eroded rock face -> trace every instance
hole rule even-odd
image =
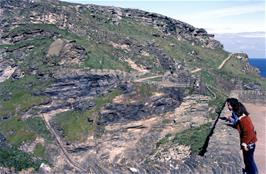
[[[71,97],[76,98],[88,95],[94,96],[92,95],[102,94],[109,89],[116,87],[118,84],[117,80],[117,76],[113,75],[111,75],[105,74],[107,75],[88,74],[84,73],[80,74],[70,74],[64,75],[62,72],[62,74],[54,76],[55,80],[55,82],[45,93],[51,96],[58,98],[62,97],[71,98]]]
[[[71,65],[80,65],[87,53],[85,49],[79,45],[73,42],[70,42],[65,44],[61,51],[60,57],[62,57],[63,58],[60,63],[61,64],[70,66]]]
[[[23,1],[19,3],[15,3],[12,1],[5,1],[0,5],[3,7],[13,9],[17,9],[19,5],[24,6],[31,9],[31,13],[28,18],[17,18],[18,21],[22,23],[23,22],[29,20],[33,23],[45,23],[54,24],[61,28],[67,28],[76,33],[83,36],[87,32],[85,28],[78,28],[74,26],[77,21],[73,18],[74,11],[79,17],[84,9],[89,9],[91,12],[91,17],[96,18],[100,21],[109,22],[110,20],[113,24],[118,25],[121,19],[130,18],[138,22],[141,22],[154,27],[160,29],[160,31],[166,35],[174,35],[177,37],[192,42],[190,43],[201,45],[208,48],[222,48],[221,43],[213,39],[213,35],[207,33],[205,29],[200,28],[196,28],[188,24],[159,14],[147,12],[139,10],[133,9],[125,9],[114,7],[107,7],[92,5],[80,5],[73,7],[70,6],[65,8],[56,8],[59,2],[52,2],[56,6],[52,7],[48,6],[41,11],[46,15],[41,15],[40,11],[38,8],[40,2],[30,1]],[[5,14],[5,10],[1,13]]]
[[[23,41],[31,39],[36,37],[39,38],[41,37],[46,38],[50,38],[57,34],[57,33],[49,31],[45,31],[42,29],[38,29],[30,28],[30,26],[27,30],[23,31],[14,32],[7,35],[2,36],[2,40],[3,38],[4,42],[15,43],[21,41]]]
[[[95,74],[90,74],[90,72],[83,71],[72,71],[72,74],[62,71],[54,75],[54,83],[49,87],[42,93],[37,95],[43,95],[48,96],[53,100],[48,102],[48,106],[50,103],[50,107],[45,107],[42,112],[47,112],[55,109],[72,107],[78,110],[85,110],[94,107],[95,103],[92,101],[94,97],[104,95],[108,93],[112,90],[118,88],[120,81],[118,80],[118,76],[110,74],[101,75]]]
[[[161,138],[170,133],[174,134],[190,128],[199,126],[208,122],[207,114],[208,108],[205,103],[208,98],[198,95],[189,97],[185,97],[183,102],[173,110],[169,110],[163,114],[153,114],[148,117],[144,117],[132,120],[125,120],[118,122],[110,122],[105,124],[105,131],[102,133],[101,138],[95,139],[96,156],[94,157],[101,161],[102,165],[106,167],[106,170],[112,173],[125,171],[127,169],[132,168],[130,169],[141,173],[150,172],[166,173],[171,171],[180,172],[183,171],[178,169],[187,161],[195,156],[191,157],[190,147],[177,144],[169,144],[163,145],[158,148],[156,144]],[[168,124],[163,122],[164,119],[169,120]],[[111,170],[107,166],[112,163]],[[196,163],[197,162],[191,162],[191,164]],[[156,99],[156,96],[151,97]],[[198,102],[195,101],[196,98]]]
[[[223,48],[222,44],[219,42],[213,39],[214,35],[210,34],[207,33],[205,29],[200,28],[196,28],[191,25],[188,24],[159,14],[141,11],[142,10],[135,10],[128,9],[124,10],[124,16],[135,19],[135,20],[146,23],[146,24],[154,26],[155,28],[159,28],[162,32],[166,34],[174,35],[179,38],[190,41],[192,43],[199,45],[203,45],[204,47],[211,48]]]
[[[75,41],[71,41],[63,39],[56,39],[50,46],[48,50],[47,56],[52,58],[55,57],[59,57],[58,63],[59,65],[68,66],[77,66],[81,64],[84,60],[84,58],[87,54],[87,51],[81,46],[75,43]]]

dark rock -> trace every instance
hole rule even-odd
[[[93,123],[94,121],[94,120],[88,117],[87,120],[89,123]]]
[[[95,106],[95,103],[91,101],[80,101],[76,102],[73,106],[74,110],[78,110],[83,111],[87,110]]]
[[[146,116],[150,115],[150,113],[146,110],[145,109],[143,104],[126,105],[120,104],[110,104],[105,107],[105,109],[109,111],[99,113],[101,114],[100,115],[100,124],[106,124],[119,122],[129,120],[138,120]]]
[[[122,44],[124,44],[129,45],[129,46],[133,44],[132,39],[126,38],[128,39],[123,40]]]
[[[62,99],[73,98],[99,95],[105,93],[107,93],[109,89],[115,88],[119,82],[116,76],[108,75],[95,75],[91,74],[85,75],[74,75],[73,73],[72,77],[66,77],[62,76],[56,77],[56,83],[52,85],[52,86],[45,90],[44,94],[53,97],[61,98]],[[90,104],[85,107],[85,103],[83,104],[75,106],[78,108],[82,108],[82,105],[84,106],[83,108],[85,108],[92,104]]]
[[[169,110],[175,106],[181,103],[179,103],[179,102],[171,98],[163,98],[159,99],[153,103],[153,107],[155,108],[155,112],[158,113],[162,113]]]
[[[47,105],[52,103],[52,99],[48,98],[45,98],[45,100],[44,98],[40,104],[41,105]]]
[[[148,105],[144,105],[143,103],[129,104],[107,104],[102,112],[100,112],[99,124],[110,124],[120,122],[134,121],[146,118],[152,114],[159,114],[167,112],[173,110],[179,105],[180,105],[182,98],[182,91],[177,90],[173,89],[167,89],[165,90],[166,96],[161,97],[152,99]]]
[[[11,77],[14,79],[17,79],[15,80],[22,78],[24,74],[19,68],[17,68],[14,73],[13,73]]]
[[[156,33],[153,33],[152,36],[156,37],[160,37],[160,34]]]
[[[76,153],[85,152],[93,148],[94,147],[89,146],[85,146],[83,147],[79,147],[72,149],[68,150],[68,152],[72,153]]]
[[[0,145],[4,144],[6,142],[6,138],[0,133]]]
[[[243,87],[244,90],[261,90],[261,86],[257,84],[250,83],[248,84],[244,84]]]
[[[127,82],[119,85],[119,89],[124,93],[131,93],[133,90],[133,85],[131,83]]]
[[[9,115],[5,115],[1,117],[3,118],[1,119],[6,120],[10,118],[10,116]]]

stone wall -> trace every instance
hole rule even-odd
[[[266,91],[256,90],[237,90],[232,92],[236,93],[240,101],[246,103],[262,103],[266,104]]]

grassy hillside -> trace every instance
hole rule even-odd
[[[203,95],[210,96],[208,103],[210,108],[214,108],[214,112],[209,113],[209,118],[215,118],[219,112],[225,99],[238,83],[245,84],[255,84],[264,91],[266,87],[266,81],[258,76],[256,72],[248,66],[247,62],[234,57],[227,62],[222,69],[218,69],[219,65],[231,54],[226,51],[207,33],[182,22],[163,16],[139,10],[114,8],[110,7],[80,5],[57,1],[47,1],[43,0],[34,2],[21,0],[17,1],[2,0],[0,4],[1,9],[0,46],[0,132],[5,138],[6,147],[0,148],[0,166],[9,167],[14,167],[16,171],[31,167],[37,170],[40,164],[49,156],[46,145],[38,142],[30,153],[18,149],[26,144],[36,143],[38,137],[56,146],[55,140],[41,117],[43,113],[51,114],[51,126],[59,133],[62,140],[71,143],[84,142],[91,135],[97,135],[96,129],[104,132],[104,125],[97,125],[100,113],[108,104],[112,103],[114,98],[123,94],[127,101],[123,101],[118,105],[153,107],[160,107],[166,102],[171,103],[172,99],[176,97],[176,91],[182,93],[180,101],[181,104],[183,95]],[[168,135],[156,144],[177,143],[191,146],[193,152],[197,152],[204,141],[211,124],[207,123],[199,127],[187,130],[175,135]],[[160,85],[168,76],[173,77],[193,79],[191,86],[184,89],[165,88]],[[59,39],[62,43],[58,49],[58,54],[49,55],[49,50]],[[164,76],[148,81],[135,83],[133,78],[153,77],[151,76]],[[156,97],[167,94],[172,97],[158,102]],[[107,72],[102,70],[118,70],[128,76],[125,77],[114,71]],[[5,74],[10,68],[15,70],[9,77]],[[87,107],[86,102],[92,101],[95,105]],[[157,85],[151,85],[150,81],[155,81]],[[68,109],[63,113],[59,109]],[[196,68],[200,70],[193,73]],[[94,73],[94,77],[89,75]],[[167,139],[173,137],[171,141]]]

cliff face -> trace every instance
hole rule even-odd
[[[203,29],[199,29],[180,21],[162,15],[134,9],[74,4],[57,1],[43,0],[1,0],[0,5],[0,132],[0,162],[0,171],[12,173],[27,168],[45,173],[54,172],[126,173],[133,172],[179,172],[179,167],[185,162],[196,164],[195,159],[209,131],[210,124],[216,116],[225,97],[234,86],[260,89],[266,87],[265,83],[248,64],[245,55],[239,54],[230,55],[222,49],[222,45]],[[223,63],[222,69],[217,67]]]
[[[222,45],[217,41],[213,39],[214,35],[208,33],[203,29],[196,28],[191,25],[159,14],[151,13],[135,9],[124,9],[113,7],[107,7],[92,5],[80,5],[76,4],[65,6],[64,7],[62,2],[54,1],[23,1],[2,1],[1,6],[10,10],[9,12],[2,10],[1,14],[5,17],[5,13],[9,13],[10,17],[9,19],[2,18],[1,24],[6,27],[10,26],[14,27],[14,24],[33,23],[38,23],[55,24],[58,28],[66,29],[79,35],[92,35],[92,31],[88,31],[95,27],[89,20],[84,20],[84,17],[94,18],[97,22],[104,23],[110,23],[114,25],[120,25],[125,19],[151,26],[154,28],[158,29],[158,33],[151,33],[156,37],[160,37],[160,35],[171,35],[181,39],[186,40],[194,44],[201,45],[208,48],[222,48]],[[27,11],[27,13],[23,13],[23,11]],[[21,12],[23,16],[20,16]]]

